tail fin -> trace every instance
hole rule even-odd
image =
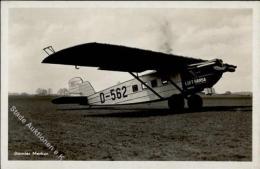
[[[83,79],[79,77],[75,77],[69,80],[69,91],[70,95],[83,96],[87,96],[91,95],[95,93],[95,91],[91,84],[87,81],[83,81]]]

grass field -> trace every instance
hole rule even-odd
[[[65,156],[64,160],[167,160],[182,161],[193,160],[228,161],[252,161],[252,107],[214,110],[210,109],[200,112],[176,114],[172,114],[170,110],[140,110],[100,109],[90,109],[76,106],[58,107],[50,102],[51,97],[41,97],[29,96],[25,97],[17,96],[9,96],[9,139],[8,142],[9,160],[58,160],[58,155],[62,154]],[[42,133],[48,141],[59,152],[56,156],[53,151],[47,148],[45,144],[41,142],[39,138],[33,134],[27,126],[29,122]],[[16,117],[10,109],[13,105],[26,120],[24,124]],[[41,152],[48,153],[48,155],[15,155],[14,152]]]

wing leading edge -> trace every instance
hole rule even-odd
[[[87,43],[67,48],[51,54],[42,61],[42,63],[58,64],[69,65],[84,66],[93,67],[97,67],[101,70],[123,71],[126,72],[142,72],[147,70],[168,71],[177,71],[182,69],[188,65],[206,61],[206,60],[199,59],[181,56],[152,51],[129,47],[116,45],[96,43]]]

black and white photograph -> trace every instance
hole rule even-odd
[[[1,167],[5,168],[31,168],[33,164],[43,168],[54,166],[65,168],[73,165],[88,168],[173,168],[175,163],[180,168],[214,168],[259,168],[259,162],[256,157],[259,153],[259,115],[257,111],[257,102],[259,91],[259,73],[256,67],[259,63],[256,53],[258,40],[256,27],[259,23],[259,3],[205,2],[190,3],[162,2],[63,2],[2,2],[1,23]],[[44,162],[45,166],[41,166],[39,162]]]

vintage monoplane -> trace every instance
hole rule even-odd
[[[236,66],[228,64],[224,64],[221,59],[205,60],[152,51],[129,47],[109,44],[95,43],[87,43],[68,48],[55,52],[51,46],[43,49],[49,55],[41,63],[72,65],[76,67],[81,66],[96,67],[100,70],[118,71],[130,73],[135,78],[102,90],[97,93],[88,81],[83,81],[80,77],[72,78],[69,82],[69,88],[70,96],[66,96],[54,99],[52,102],[56,104],[79,104],[92,106],[125,105],[140,103],[149,103],[167,100],[169,108],[178,111],[183,110],[185,103],[185,99],[189,109],[198,110],[204,105],[201,97],[197,93],[202,91],[206,88],[210,88],[218,82],[224,72],[235,72]],[[138,74],[148,70],[153,70],[150,73],[139,76]]]

